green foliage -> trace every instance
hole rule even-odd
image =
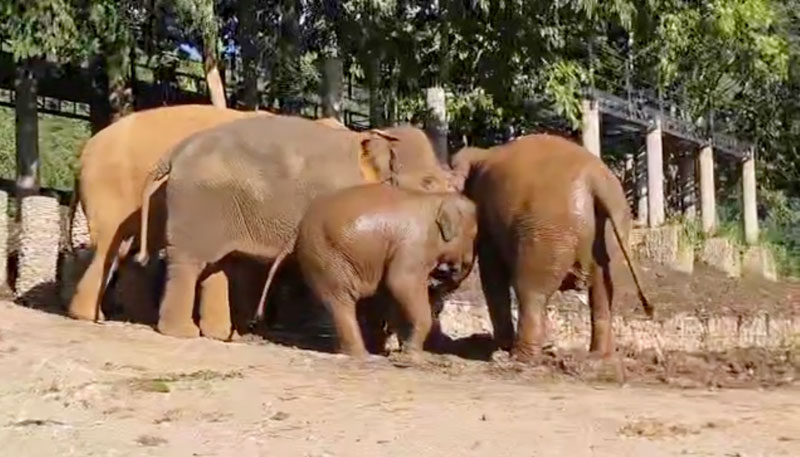
[[[87,122],[45,114],[39,114],[39,143],[41,166],[41,186],[63,190],[72,190],[74,185],[74,176],[77,164],[77,157],[85,142],[90,137],[90,130]],[[6,108],[0,108],[0,177],[6,179],[13,180],[16,175],[14,117],[13,109]]]
[[[32,58],[47,58],[53,60],[62,60],[65,56],[70,57],[82,49],[81,35],[76,24],[76,11],[72,1],[66,0],[7,0],[0,3],[0,36],[17,60]]]
[[[761,189],[761,196],[763,206],[767,213],[761,228],[761,238],[764,243],[771,248],[776,259],[780,274],[795,277],[800,277],[800,197],[788,197],[784,192]]]

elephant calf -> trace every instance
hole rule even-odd
[[[367,184],[349,188],[315,199],[300,222],[293,252],[307,284],[332,315],[341,351],[351,356],[364,357],[367,353],[356,315],[356,302],[374,295],[383,287],[391,296],[410,325],[410,332],[403,346],[405,352],[412,354],[420,351],[432,325],[432,317],[428,285],[431,277],[454,284],[460,283],[470,272],[474,261],[473,247],[477,232],[476,209],[471,201],[455,192],[429,193],[381,184]],[[257,320],[263,315],[264,300],[281,259],[293,249],[289,246],[271,268],[257,313]]]

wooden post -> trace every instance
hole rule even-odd
[[[752,245],[757,243],[759,233],[757,213],[756,190],[755,160],[751,153],[742,164],[742,180],[743,218],[745,242]]]
[[[601,141],[600,118],[598,105],[595,100],[587,99],[583,99],[581,104],[582,108],[582,142],[583,146],[595,155],[601,157]]]
[[[647,177],[648,199],[648,225],[651,227],[657,227],[663,224],[665,219],[664,200],[664,186],[663,153],[661,119],[657,117],[653,119],[653,123],[647,134],[646,144],[647,156]]]
[[[691,151],[684,154],[681,158],[679,164],[679,187],[680,191],[681,207],[683,214],[687,219],[692,220],[696,218],[696,201],[695,154]]]
[[[443,163],[447,163],[448,159],[447,138],[447,128],[446,105],[445,90],[441,87],[431,87],[426,89],[426,104],[432,115],[427,120],[426,129],[431,140],[438,159]]]
[[[700,171],[699,175],[700,185],[700,195],[702,226],[704,233],[711,234],[716,230],[716,214],[715,195],[713,150],[710,145],[706,145],[700,150],[698,163]]]

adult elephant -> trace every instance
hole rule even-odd
[[[94,253],[90,264],[82,276],[68,307],[68,316],[84,320],[103,320],[103,314],[100,305],[104,290],[119,262],[127,256],[134,237],[139,234],[141,198],[147,175],[160,158],[181,141],[194,133],[231,121],[257,115],[272,115],[266,111],[246,112],[205,105],[192,104],[150,109],[130,114],[100,131],[87,141],[79,156],[80,170],[71,207],[71,220],[77,201],[80,201],[87,218],[90,240]],[[156,249],[163,246],[163,230],[155,228],[164,223],[163,194],[154,199],[154,210],[150,222],[154,229],[149,231],[151,235],[150,246]]]
[[[631,217],[622,185],[600,159],[581,146],[558,136],[540,134],[521,137],[503,145],[486,149],[464,148],[450,160],[454,173],[462,180],[465,194],[477,203],[479,231],[478,242],[479,271],[497,342],[501,348],[511,349],[515,359],[529,360],[539,355],[545,340],[546,303],[556,290],[573,287],[576,282],[588,279],[592,329],[590,351],[605,358],[613,353],[612,306],[614,287],[611,266],[621,250],[632,274],[646,313],[652,317],[652,310],[643,293],[627,251],[627,241],[631,223]],[[510,305],[510,287],[514,288],[519,304],[518,332],[515,338]]]
[[[160,308],[158,330],[165,334],[181,337],[197,337],[202,330],[203,335],[232,334],[228,302],[200,299],[200,330],[192,320],[196,283],[201,280],[201,296],[207,295],[205,275],[221,260],[234,252],[271,262],[293,236],[297,225],[310,201],[317,196],[362,183],[389,181],[397,185],[435,191],[449,189],[448,174],[436,163],[418,159],[418,154],[433,154],[429,141],[420,150],[403,146],[403,140],[393,135],[392,129],[358,133],[330,127],[302,118],[290,116],[276,116],[269,119],[246,119],[201,132],[182,142],[152,170],[143,194],[141,262],[145,262],[148,220],[147,202],[151,193],[167,181],[167,284]],[[402,129],[401,136],[409,133]]]

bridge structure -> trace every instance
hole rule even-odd
[[[715,184],[715,160],[725,160],[738,165],[741,174],[742,214],[745,242],[752,245],[758,241],[758,225],[756,200],[755,145],[714,129],[712,120],[704,119],[699,122],[692,122],[680,107],[640,92],[629,92],[623,96],[595,89],[586,89],[582,103],[581,135],[584,146],[597,156],[602,157],[604,149],[622,148],[639,153],[641,159],[636,161],[633,154],[627,154],[624,171],[633,180],[635,207],[638,223],[655,228],[664,224],[668,209],[675,209],[691,220],[696,218],[698,201],[702,229],[707,234],[713,234],[718,225]],[[669,196],[665,185],[669,180],[665,179],[666,159],[677,162],[677,183]],[[672,203],[673,208],[667,208],[667,202]]]

